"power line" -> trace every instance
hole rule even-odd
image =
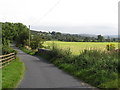
[[[37,24],[38,20],[39,20],[40,23],[48,14],[49,16],[49,12],[50,14],[58,5],[61,1],[62,0],[58,0],[46,13],[39,19],[36,21]],[[34,22],[34,24],[35,24],[35,23]]]
[[[34,23],[35,25],[38,21],[39,23],[42,22],[42,21],[48,14],[49,16],[49,12],[50,14],[58,5],[61,1],[62,0],[58,0],[46,13],[40,18],[36,21]],[[44,26],[46,26],[45,24]],[[30,27],[29,28],[30,30]],[[30,41],[30,40],[29,39],[29,41]]]
[[[42,19],[46,16],[51,12],[52,12],[53,9],[57,7],[56,6],[60,3],[61,0],[59,0],[53,5],[54,6],[50,8],[40,19]]]

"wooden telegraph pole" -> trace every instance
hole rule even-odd
[[[29,26],[29,48],[30,46],[30,24]]]

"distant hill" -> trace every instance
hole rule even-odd
[[[97,35],[91,34],[78,34],[82,36],[93,37],[97,38]],[[118,35],[104,35],[103,34],[104,38],[109,38],[107,37],[112,38],[118,38]],[[119,36],[120,38],[120,35]]]
[[[36,35],[40,35],[43,39],[48,40],[56,40],[61,41],[76,42],[95,42],[99,41],[98,36],[99,35],[91,34],[74,34],[64,33],[52,31],[53,32],[45,32],[33,30],[31,30],[32,34]],[[118,41],[118,35],[106,35],[102,36],[101,34],[101,37],[105,37],[101,39],[103,40],[100,40],[105,42],[106,40],[106,42],[113,41]]]
[[[93,37],[97,38],[98,35],[92,34],[70,34],[73,35],[79,35],[85,37]],[[102,35],[106,38],[110,37],[111,38],[118,38],[118,35]],[[31,30],[33,32],[41,32],[43,31]],[[65,34],[65,35],[70,33],[63,33],[61,34]],[[49,32],[45,32],[43,33],[47,33]],[[120,38],[120,35],[119,36]]]
[[[114,38],[118,38],[118,35],[104,35],[105,38],[109,38],[107,37]],[[120,38],[120,35],[119,36]]]
[[[118,38],[118,36],[119,36],[120,39],[120,35],[102,35],[105,37],[103,38],[109,38],[107,37],[112,38]],[[82,36],[93,37],[97,38],[97,35],[91,34],[78,34]]]
[[[91,34],[78,34],[81,36],[89,37],[93,37],[97,38],[97,35]]]

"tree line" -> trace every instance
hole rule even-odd
[[[118,38],[109,38],[111,37],[105,38],[105,37],[101,35],[97,35],[96,37],[87,36],[83,36],[78,34],[65,34],[58,32],[54,32],[56,31],[49,32],[35,31],[31,30],[31,33],[34,35],[41,35],[42,38],[48,41],[51,40],[65,41],[70,42],[118,42]]]

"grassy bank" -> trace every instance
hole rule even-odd
[[[9,64],[3,68],[2,69],[2,88],[15,88],[22,77],[22,76],[24,72],[24,68],[23,63],[19,61],[19,58],[16,59],[10,62],[10,64]]]
[[[35,51],[31,50],[28,49],[24,47],[20,47],[21,50],[26,53],[31,55],[35,55]]]
[[[55,47],[54,46],[51,52],[51,53],[45,55],[39,54],[39,55],[43,56],[47,59],[51,61],[50,62],[54,64],[61,69],[82,80],[87,83],[88,83],[93,86],[104,89],[111,89],[116,88],[117,90],[120,84],[120,80],[119,74],[120,76],[119,68],[120,70],[120,65],[118,65],[120,62],[119,60],[118,62],[118,58],[120,58],[120,54],[119,56],[117,52],[111,52],[96,50],[84,50],[81,54],[73,56],[69,48],[68,50],[59,49]]]

